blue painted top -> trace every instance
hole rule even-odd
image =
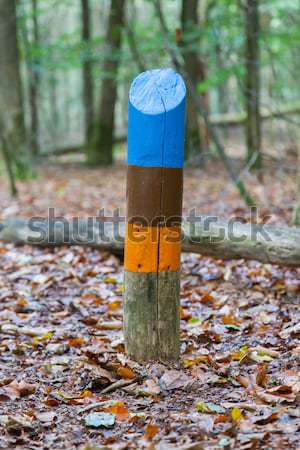
[[[167,68],[146,71],[137,76],[132,83],[129,94],[128,119],[128,164],[146,167],[162,167],[179,168],[183,167],[184,139],[185,107],[186,88],[182,77],[172,69]]]

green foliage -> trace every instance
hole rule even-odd
[[[130,82],[137,74],[139,70],[125,32],[121,51],[113,52],[105,44],[105,33],[109,2],[102,0],[90,0],[93,36],[89,45],[82,42],[81,35],[81,2],[77,0],[38,0],[37,17],[39,25],[39,42],[35,43],[32,38],[33,33],[32,28],[33,14],[30,0],[20,0],[18,4],[18,20],[23,66],[30,65],[35,73],[41,74],[43,96],[50,99],[49,84],[58,90],[59,118],[69,109],[82,117],[81,97],[82,87],[81,69],[84,61],[92,61],[95,87],[98,87],[102,78],[112,75],[103,69],[102,62],[109,56],[110,60],[121,59],[121,64],[117,76],[122,105],[117,111],[118,116],[117,123],[124,122],[120,110],[124,111],[126,94]],[[243,2],[228,0],[208,1],[199,1],[200,27],[190,27],[182,38],[182,45],[178,46],[182,53],[191,49],[197,52],[204,64],[206,76],[205,80],[197,86],[200,93],[209,92],[211,113],[220,112],[219,101],[221,89],[225,90],[229,111],[234,112],[244,110],[244,49],[245,43]],[[298,0],[260,0],[261,24],[260,40],[261,46],[262,103],[275,107],[279,104],[300,98],[298,77],[300,68],[300,6]],[[135,36],[137,49],[146,68],[172,65],[163,41],[152,0],[129,0],[127,4],[127,20]],[[180,28],[181,0],[163,0],[162,5],[174,45],[176,45],[176,30]],[[49,120],[49,105],[43,107],[44,121]],[[73,80],[66,92],[61,79]],[[62,97],[66,98],[65,106],[62,105]]]

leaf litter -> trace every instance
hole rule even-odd
[[[181,300],[181,359],[179,367],[166,367],[160,363],[141,365],[125,356],[122,329],[122,308],[123,274],[122,261],[108,253],[80,247],[43,249],[0,244],[1,261],[0,274],[0,448],[28,448],[39,449],[68,448],[113,450],[130,449],[171,450],[280,448],[297,449],[299,445],[300,419],[299,393],[300,389],[300,334],[299,330],[300,270],[278,267],[251,261],[222,261],[189,254],[182,254]],[[50,166],[43,169],[43,177],[20,185],[20,198],[9,210],[11,201],[0,191],[3,217],[11,212],[19,216],[46,215],[49,204],[57,204],[57,215],[94,215],[100,205],[110,210],[124,204],[124,172],[124,168],[104,169],[96,172],[72,167],[62,169]],[[199,187],[199,170],[186,171],[184,208],[198,207],[202,214],[219,213],[229,217],[237,211],[247,219],[247,213],[230,184],[219,203],[218,196],[225,186],[223,171],[202,173]],[[285,223],[289,218],[289,211],[276,204],[276,191],[269,189],[272,207],[264,210]],[[284,195],[291,199],[293,186],[286,183]],[[275,174],[266,175],[266,185],[273,186]],[[63,181],[65,186],[64,193],[54,196]],[[65,171],[72,182],[72,189],[68,187]]]

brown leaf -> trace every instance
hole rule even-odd
[[[261,386],[265,386],[265,385],[267,381],[267,372],[266,374],[267,369],[267,365],[265,364],[259,364],[257,367],[256,381],[257,385]]]
[[[152,440],[156,435],[159,431],[159,427],[155,424],[148,424],[145,430],[145,432],[144,437],[148,440]]]
[[[291,334],[295,334],[300,332],[300,322],[299,322],[295,324],[295,325],[284,328],[281,332],[280,335],[281,338],[284,339],[288,338]]]
[[[33,394],[36,390],[37,385],[28,383],[23,380],[19,382],[15,380],[9,384],[0,389],[0,397],[2,397],[2,401],[12,400]]]
[[[38,385],[34,384],[28,383],[23,380],[19,383],[18,387],[20,394],[21,397],[30,395],[35,393],[37,386]]]
[[[267,392],[273,395],[278,395],[284,397],[290,397],[293,393],[293,389],[291,385],[281,385],[279,386],[278,386],[268,389]]]
[[[145,396],[156,397],[160,394],[161,390],[160,386],[156,383],[158,382],[152,379],[148,379],[150,380],[145,380],[145,381],[140,387],[138,390],[139,394]]]
[[[73,338],[68,341],[70,346],[73,347],[80,347],[87,344],[86,340],[82,338],[78,337],[79,338]]]
[[[109,371],[96,364],[88,363],[86,362],[84,365],[85,368],[89,370],[89,372],[90,376],[94,379],[103,379],[103,382],[112,382],[116,381],[116,379],[114,375]]]
[[[55,407],[59,406],[60,402],[57,399],[51,398],[47,399],[44,402],[45,405],[51,407]]]
[[[116,402],[115,404],[107,408],[104,408],[103,411],[115,414],[117,420],[120,421],[127,421],[129,418],[130,417],[129,412],[127,408],[123,402]]]
[[[272,413],[268,413],[267,415],[263,417],[259,417],[258,419],[254,419],[254,423],[258,425],[266,425],[277,420],[280,415],[280,413],[278,412],[270,412]]]
[[[185,387],[188,383],[192,381],[191,377],[188,377],[183,371],[175,370],[167,370],[160,379],[160,384],[163,389],[168,390],[172,390]]]
[[[127,367],[120,366],[117,370],[117,374],[122,378],[127,379],[134,379],[136,376],[133,370]]]

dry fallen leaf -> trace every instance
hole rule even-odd
[[[159,431],[159,427],[155,424],[148,424],[146,427],[144,436],[147,440],[151,440],[157,435]]]
[[[103,411],[111,413],[115,415],[117,420],[120,421],[127,421],[129,418],[129,412],[127,408],[124,403],[120,401],[121,402],[116,402],[111,406],[107,408],[103,408],[105,409]]]
[[[257,366],[256,381],[257,385],[260,386],[265,386],[267,379],[267,365],[265,364],[260,364]]]
[[[288,338],[291,334],[295,333],[295,334],[300,332],[300,322],[296,323],[296,324],[285,328],[281,331],[280,336],[283,340],[284,339]]]
[[[117,374],[121,377],[125,379],[134,379],[136,376],[133,370],[127,367],[120,366],[117,370]]]
[[[36,411],[35,416],[40,422],[45,423],[51,423],[55,418],[57,416],[56,413],[49,411],[45,411],[47,412],[37,412]]]
[[[173,390],[181,388],[183,388],[192,381],[191,377],[190,377],[183,372],[178,370],[172,370],[174,369],[170,370],[167,370],[160,379],[159,383],[162,389],[167,390]]]
[[[35,393],[36,389],[37,389],[37,385],[32,383],[27,383],[26,381],[22,380],[19,382],[15,380],[1,388],[0,389],[0,394],[3,398],[3,401],[6,395],[7,399],[14,400],[18,398],[27,396]]]

